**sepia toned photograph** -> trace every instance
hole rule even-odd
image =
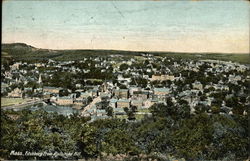
[[[249,130],[250,85],[250,0],[116,0],[89,1],[69,0],[2,0],[1,86],[0,160],[68,160],[93,161],[250,161],[250,143]]]

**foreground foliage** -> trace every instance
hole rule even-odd
[[[66,156],[36,156],[36,159],[63,159],[94,158],[114,155],[126,155],[123,159],[129,156],[134,160],[140,159],[142,155],[149,156],[155,156],[156,159],[162,160],[168,160],[169,155],[178,158],[184,158],[187,160],[214,160],[223,159],[228,160],[247,159],[249,148],[248,123],[247,116],[239,115],[230,116],[230,115],[215,114],[209,115],[203,112],[195,115],[188,115],[189,111],[179,111],[174,107],[161,104],[150,108],[154,116],[144,118],[142,121],[138,122],[115,119],[98,120],[94,122],[88,123],[89,118],[83,118],[75,115],[70,118],[55,114],[49,114],[43,111],[35,111],[33,112],[24,110],[19,112],[9,111],[1,111],[1,158],[10,159],[34,159],[34,156],[20,156],[10,155],[11,151],[26,152],[49,152],[53,153],[58,152],[73,153],[77,152],[80,155]],[[166,109],[160,111],[159,108]]]

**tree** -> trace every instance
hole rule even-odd
[[[109,106],[105,109],[106,111],[108,116],[113,117],[113,108]]]
[[[127,89],[126,85],[121,84],[119,87],[121,89]]]
[[[211,111],[213,114],[217,114],[220,113],[220,106],[213,106],[211,107]]]
[[[126,107],[125,106],[124,110],[126,113],[128,117],[128,120],[135,120],[135,118],[136,120],[135,115],[133,110]]]
[[[137,111],[137,107],[135,106],[131,106],[131,110],[132,112],[136,112]]]
[[[205,101],[206,100],[206,96],[205,95],[201,95],[200,99],[201,101]]]
[[[169,106],[173,106],[174,105],[170,97],[168,97],[166,102],[167,102],[168,107]]]
[[[195,111],[196,114],[200,114],[208,111],[209,107],[203,104],[199,104],[194,107]]]
[[[76,92],[76,98],[79,98],[81,94],[80,92]]]
[[[232,110],[233,114],[238,115],[243,115],[244,111],[246,108],[246,107],[239,104],[240,105],[234,106]]]
[[[125,107],[124,110],[127,114],[129,112],[129,108],[127,107]]]
[[[210,141],[212,138],[212,124],[211,120],[207,114],[203,113],[204,114],[199,114],[189,119],[181,121],[181,126],[172,133],[173,138],[172,136],[173,143],[179,155],[185,157],[185,159],[191,160],[195,160],[195,158],[199,158],[206,150],[206,146],[209,145]]]
[[[136,78],[136,80],[135,80],[139,86],[143,87],[141,88],[146,88],[148,82],[149,81],[143,78],[139,77],[140,78]]]
[[[144,63],[145,66],[149,64],[149,60],[145,60]]]
[[[63,89],[59,91],[59,95],[60,97],[64,96],[68,96],[69,94],[69,93],[68,89]]]
[[[93,101],[92,97],[89,96],[87,99],[88,103],[92,102]]]
[[[123,71],[128,69],[129,65],[124,63],[120,65],[120,70]]]
[[[128,117],[128,120],[135,120],[136,119],[135,116],[134,112],[131,110],[127,113]]]
[[[214,160],[218,159],[220,160],[231,154],[235,155],[233,160],[237,160],[235,159],[240,156],[244,156],[247,157],[247,151],[249,144],[249,137],[245,137],[248,135],[246,130],[247,128],[241,125],[240,122],[236,122],[237,118],[234,119],[225,115],[212,115],[211,119],[213,127],[213,133],[212,137],[211,144],[210,143],[207,150],[208,152],[207,160]]]
[[[113,155],[120,154],[127,154],[130,152],[137,152],[138,154],[138,149],[135,144],[135,143],[132,139],[132,137],[130,133],[129,133],[124,129],[115,129],[111,130],[106,134],[104,138],[104,142],[102,142],[102,145],[103,151],[109,154],[115,154]]]
[[[226,105],[226,106],[231,107],[237,106],[239,101],[238,102],[238,98],[237,97],[233,97],[231,98],[230,98],[225,101]]]
[[[108,108],[109,102],[108,100],[104,100],[100,102],[101,104],[101,108],[104,109]]]
[[[79,135],[77,140],[78,142],[78,147],[80,148],[82,156],[87,157],[93,157],[97,156],[97,148],[96,141],[95,137],[97,129],[94,127],[87,124],[82,128],[79,130],[81,130],[80,135]]]

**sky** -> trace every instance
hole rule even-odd
[[[22,42],[38,48],[57,49],[109,49],[120,50],[143,51],[160,51],[183,52],[209,52],[232,53],[249,53],[249,47],[250,3],[244,0],[226,1],[214,1],[210,0],[202,1],[183,0],[179,1],[64,1],[37,1],[27,1],[7,0],[2,2],[2,42],[7,43]]]

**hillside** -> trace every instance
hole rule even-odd
[[[245,64],[250,64],[250,55],[248,54],[234,54],[212,53],[187,53],[165,52],[146,52],[130,51],[108,50],[59,50],[41,49],[22,43],[13,43],[11,44],[2,44],[2,57],[3,59],[3,55],[11,57],[18,61],[20,60],[31,61],[44,60],[48,59],[61,60],[78,60],[84,58],[82,57],[91,56],[105,56],[113,54],[117,55],[121,55],[132,56],[140,55],[143,53],[147,53],[156,55],[161,56],[176,57],[194,59],[212,59],[230,61],[237,62]]]

